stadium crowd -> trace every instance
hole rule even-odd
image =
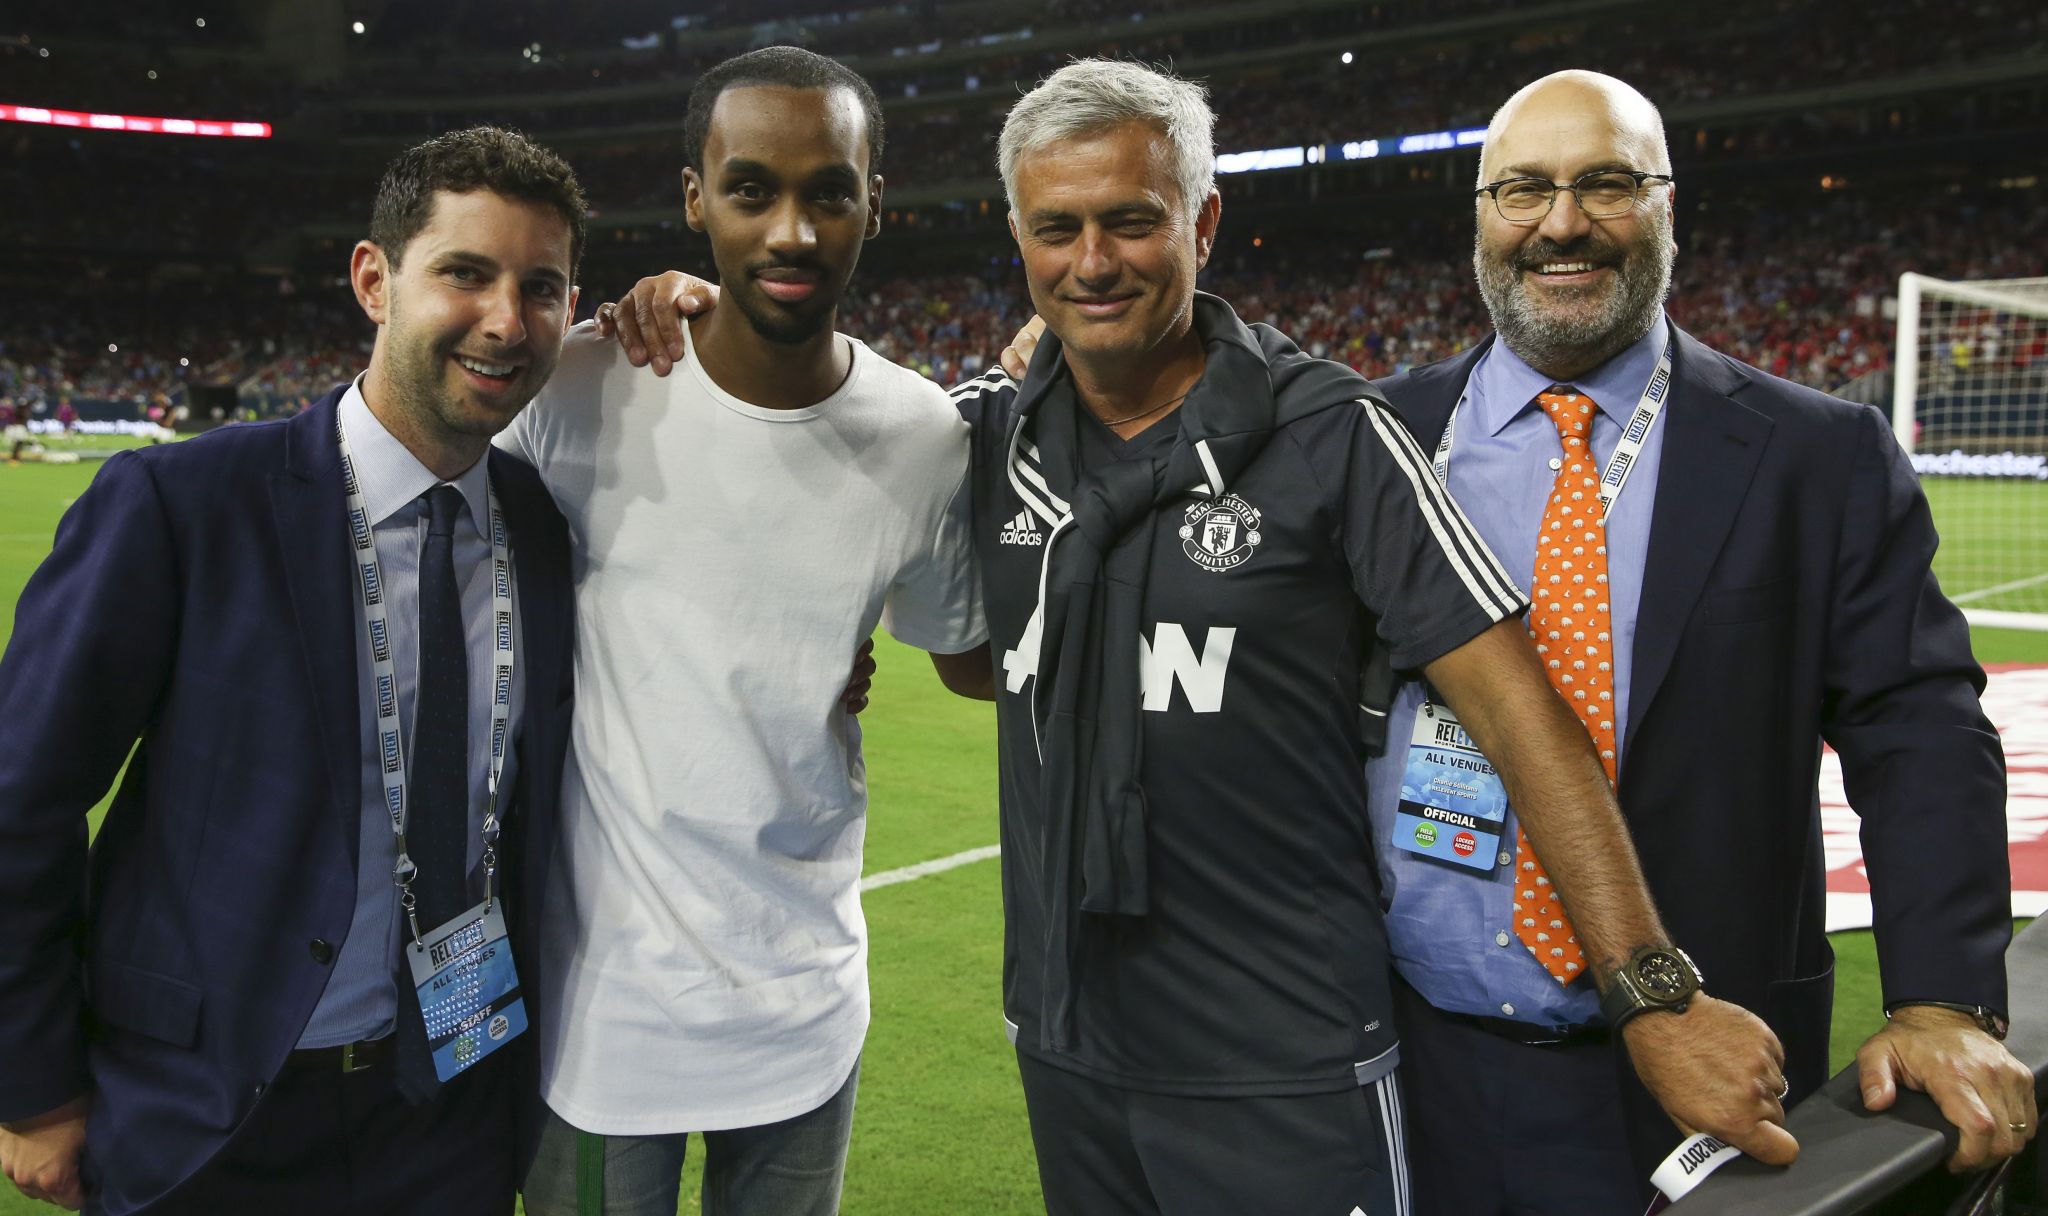
[[[367,334],[358,344],[346,337],[361,325],[361,314],[347,296],[280,292],[277,282],[199,281],[138,291],[126,299],[100,285],[92,302],[56,291],[0,308],[0,401],[23,420],[55,418],[66,403],[140,420],[182,403],[189,387],[236,388],[243,394],[244,415],[294,407],[356,373],[367,356]]]
[[[925,90],[925,101],[892,111],[883,170],[896,189],[994,177],[994,133],[1013,88],[1075,52],[1106,52],[1218,66],[1212,81],[1223,150],[1477,125],[1498,94],[1469,82],[1525,79],[1564,59],[1656,85],[1667,107],[1804,89],[1817,79],[1893,77],[2043,47],[2048,16],[2025,0],[1976,0],[1964,22],[1944,0],[1913,0],[1878,10],[1737,0],[1681,41],[1664,36],[1673,13],[1630,8],[1491,31],[1492,0],[1304,7],[1255,23],[1202,16],[1222,0],[1031,0],[990,23],[983,6],[913,0],[849,10],[811,0],[719,4],[672,23],[666,6],[635,1],[593,10],[512,4],[485,44],[550,47],[518,70],[458,45],[463,8],[390,10],[355,44],[345,88],[304,85],[232,62],[144,81],[132,44],[102,72],[75,71],[86,29],[58,14],[43,23],[56,48],[47,59],[28,37],[0,43],[0,62],[18,99],[59,106],[125,103],[280,118],[331,131],[435,129],[488,117],[546,131],[641,124],[641,134],[564,142],[594,205],[592,293],[623,289],[637,268],[675,259],[680,225],[606,224],[608,212],[679,209],[672,142],[680,95],[590,91],[589,63],[609,86],[621,72],[681,81],[740,45],[768,36],[854,57],[891,98]],[[30,312],[0,327],[0,400],[45,411],[62,399],[158,404],[191,383],[237,386],[250,409],[294,408],[362,365],[367,353],[353,304],[309,264],[336,269],[384,151],[366,143],[331,157],[302,157],[286,142],[78,137],[30,129],[11,134],[12,175],[34,183],[0,247],[68,256],[115,283],[164,258],[274,267],[262,286],[178,287],[157,308],[173,328],[105,306]],[[1760,204],[1731,199],[1728,172],[1680,187],[1682,257],[1671,311],[1715,347],[1801,381],[1831,389],[1888,364],[1892,335],[1884,305],[1900,268],[1969,279],[2048,272],[2048,225],[2028,190],[1962,196],[1815,190],[1803,175],[1797,197],[1766,191]],[[1463,247],[1462,201],[1437,232],[1394,234],[1363,221],[1306,255],[1279,238],[1260,250],[1227,243],[1205,282],[1322,353],[1377,376],[1454,353],[1487,333]],[[953,246],[981,254],[944,264],[925,250],[876,246],[844,321],[886,355],[946,381],[976,372],[1022,320],[1023,291],[994,199],[893,211],[892,228],[951,230]],[[1956,130],[2039,123],[2038,115],[1955,96],[1812,110],[1687,133],[1680,169],[1750,163],[1867,141],[1929,144]],[[135,17],[164,50],[259,44],[264,31],[231,20],[194,28],[177,5],[150,1]],[[361,97],[500,94],[582,86],[575,99],[535,98],[549,108],[482,115],[462,103],[386,112],[350,104]],[[1352,38],[1408,30],[1417,36],[1343,65],[1334,52]],[[1230,203],[1292,188],[1284,175],[1226,179]],[[301,291],[277,308],[278,270],[297,261]],[[1424,36],[1441,23],[1480,23],[1481,33],[1452,40]],[[1416,193],[1413,215],[1445,204],[1435,188]],[[298,239],[312,222],[329,226],[322,250]],[[1310,45],[1331,51],[1308,61],[1285,50]]]
[[[2048,219],[2027,190],[1945,199],[1935,211],[1918,194],[1869,199],[1848,191],[1823,193],[1811,206],[1735,200],[1682,219],[1671,311],[1680,324],[1715,347],[1790,379],[1830,390],[1890,365],[1894,326],[1885,304],[1902,269],[1967,280],[2048,275]],[[0,402],[54,405],[61,397],[143,403],[175,398],[185,383],[235,384],[246,409],[260,414],[298,408],[364,366],[369,334],[352,299],[336,289],[309,286],[280,294],[276,281],[177,292],[178,308],[134,306],[124,314],[21,314],[0,325]],[[1319,241],[1309,253],[1246,245],[1247,233],[1225,247],[1202,281],[1205,287],[1235,301],[1244,317],[1280,327],[1313,354],[1338,359],[1375,378],[1448,356],[1483,339],[1489,330],[1456,220],[1406,230],[1391,249],[1384,234],[1352,234],[1350,254],[1335,259]],[[948,384],[980,372],[1029,315],[1023,283],[1006,250],[992,245],[976,271],[920,272],[913,251],[892,256],[879,244],[874,259],[856,278],[841,324],[885,356]],[[614,264],[589,286],[585,309],[630,284],[631,274]]]
[[[1495,16],[1486,0],[1460,0],[1451,8],[1404,3],[1301,10],[1256,23],[1200,24],[1201,0],[1051,0],[1007,15],[1025,29],[1094,22],[1054,45],[978,41],[968,53],[946,39],[981,6],[899,4],[866,11],[863,20],[822,21],[822,4],[750,6],[692,21],[691,38],[655,55],[605,61],[603,85],[628,61],[681,87],[705,61],[728,53],[723,33],[753,39],[761,22],[812,22],[775,35],[839,53],[907,23],[926,40],[901,57],[878,51],[867,69],[888,97],[922,87],[925,99],[891,111],[884,172],[897,191],[956,183],[971,196],[994,180],[994,131],[1015,88],[1071,53],[1115,53],[1170,60],[1211,78],[1223,151],[1351,140],[1478,125],[1496,96],[1469,81],[1526,79],[1564,59],[1635,80],[1656,80],[1667,107],[1802,90],[1817,78],[1905,78],[1948,65],[2042,51],[2048,19],[2025,0],[1981,0],[1961,22],[1941,0],[1918,0],[1852,16],[1843,0],[1805,6],[1738,0],[1680,44],[1663,35],[1673,15],[1624,7],[1595,21],[1560,15],[1526,28],[1503,26],[1449,43],[1418,37],[1343,65],[1334,51],[1352,37]],[[360,225],[362,199],[395,138],[491,120],[560,140],[597,210],[594,243],[630,246],[664,234],[602,224],[606,214],[677,209],[674,145],[681,93],[593,91],[550,98],[552,76],[472,54],[422,62],[363,53],[337,86],[309,86],[232,62],[172,69],[149,81],[134,55],[112,57],[102,70],[78,71],[79,45],[61,41],[47,60],[26,42],[0,42],[0,101],[268,119],[279,123],[277,141],[106,139],[22,127],[6,133],[13,178],[33,183],[0,246],[244,257],[268,240],[287,241],[305,224]],[[1674,119],[1682,160],[1728,166],[1860,146],[1939,141],[2040,125],[2040,99],[2013,108],[1955,93],[1818,108],[1694,129]],[[653,7],[586,19],[515,4],[509,10],[538,39],[590,40],[652,21]],[[985,219],[974,209],[927,206],[899,222],[921,228],[972,228]],[[432,13],[390,10],[407,46],[432,45]],[[1171,34],[1147,33],[1146,23],[1102,23],[1137,10],[1176,17]],[[363,99],[431,98],[445,85],[453,92],[446,106],[358,106]],[[364,136],[309,156],[298,142],[324,132]],[[1285,50],[1314,46],[1313,59]]]

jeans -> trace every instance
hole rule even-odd
[[[858,1062],[839,1091],[816,1110],[780,1122],[754,1127],[702,1133],[706,1152],[702,1196],[704,1216],[834,1216],[838,1212],[859,1071]],[[527,1216],[672,1216],[677,1211],[688,1132],[645,1136],[600,1136],[578,1130],[550,1111],[523,1188]]]

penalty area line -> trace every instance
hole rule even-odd
[[[866,876],[861,880],[860,889],[865,892],[921,878],[1000,856],[1000,846],[990,845],[964,851],[956,854]]]
[[[2028,588],[2048,581],[2048,571],[2036,575],[1958,594],[1952,597],[1950,601],[1960,606],[2010,591]]]

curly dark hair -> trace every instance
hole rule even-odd
[[[428,225],[437,191],[465,193],[481,189],[521,201],[553,208],[567,224],[571,235],[571,280],[579,264],[586,237],[588,204],[571,168],[561,157],[516,131],[490,126],[479,126],[447,133],[405,150],[390,164],[378,186],[369,237],[397,266],[408,243]]]
[[[684,122],[685,165],[703,173],[703,155],[713,109],[722,92],[734,87],[765,86],[825,90],[842,87],[853,92],[861,105],[866,122],[868,149],[867,173],[879,172],[884,144],[884,126],[881,104],[866,79],[834,60],[795,46],[770,46],[730,58],[710,68],[694,84],[689,95]]]

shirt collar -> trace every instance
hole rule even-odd
[[[1468,391],[1479,422],[1488,435],[1497,435],[1555,381],[1531,367],[1500,340],[1493,343],[1469,379]],[[1568,384],[1592,398],[1600,412],[1618,423],[1628,420],[1653,375],[1668,336],[1669,323],[1660,311],[1659,320],[1643,337],[1612,358]]]
[[[360,377],[347,388],[338,406],[342,425],[347,435],[360,491],[372,526],[379,525],[415,502],[442,481],[384,427],[362,396]],[[478,460],[452,483],[465,499],[469,523],[478,537],[486,537],[485,526],[488,510],[488,457]]]

